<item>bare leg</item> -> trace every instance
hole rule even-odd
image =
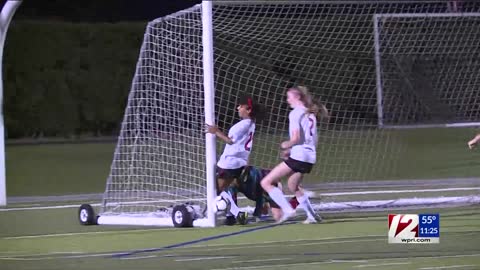
[[[262,179],[261,184],[262,188],[267,192],[272,200],[281,208],[283,214],[278,222],[282,222],[293,216],[295,212],[285,197],[281,189],[273,185],[278,183],[281,178],[288,175],[292,174],[292,170],[283,162],[278,165],[266,176]]]
[[[217,195],[219,195],[222,191],[226,191],[228,188],[232,183],[234,179],[218,178],[217,179]]]
[[[273,188],[277,188],[274,185],[280,182],[280,178],[291,175],[293,173],[291,169],[283,162],[279,164],[266,175],[261,181],[261,185],[263,189],[267,192],[270,192]]]
[[[300,189],[303,178],[303,174],[299,173],[294,173],[289,177],[288,182],[288,186],[290,191],[294,193],[299,203],[299,207],[300,207],[305,210],[305,211],[307,215],[307,219],[305,223],[314,223],[316,220],[315,216],[316,216],[315,212],[309,200],[308,196],[304,195],[303,188],[301,188]]]
[[[281,209],[276,207],[272,207],[271,209],[272,215],[275,220],[276,222],[277,220],[277,222],[281,220],[283,214]]]

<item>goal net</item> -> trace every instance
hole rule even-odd
[[[395,14],[378,14],[374,15],[376,61],[378,81],[380,96],[383,100],[383,107],[379,110],[380,126],[394,128],[451,127],[480,126],[478,101],[480,97],[480,93],[476,88],[479,83],[478,71],[480,70],[479,53],[477,42],[480,35],[480,13],[448,13],[410,14],[399,13]]]
[[[332,118],[318,124],[319,141],[317,162],[312,173],[305,177],[305,185],[323,198],[323,203],[316,205],[319,210],[337,210],[395,206],[478,203],[478,174],[472,161],[476,155],[466,150],[466,140],[475,133],[469,128],[447,129],[384,129],[390,126],[480,122],[479,92],[480,50],[476,41],[480,40],[480,6],[476,1],[462,1],[461,13],[453,13],[446,1],[360,1],[215,1],[213,11],[215,114],[217,125],[225,131],[239,120],[236,111],[238,97],[243,93],[249,93],[266,108],[267,118],[257,126],[250,163],[255,166],[271,168],[279,162],[279,143],[288,137],[288,107],[285,101],[285,89],[297,83],[305,86],[331,110]],[[105,193],[101,217],[141,216],[162,217],[172,204],[191,203],[206,208],[206,191],[204,116],[204,96],[202,58],[202,5],[151,21],[147,26]],[[218,152],[223,151],[223,145],[219,144]]]

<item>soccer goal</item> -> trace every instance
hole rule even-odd
[[[478,56],[478,45],[480,18],[480,13],[474,12],[462,13],[408,13],[374,14],[374,34],[376,70],[378,98],[378,115],[379,127],[388,128],[425,128],[448,127],[480,127],[478,120],[478,100],[480,93],[477,88],[479,67]]]
[[[470,128],[443,129],[447,124],[458,123],[468,126],[480,123],[480,49],[478,45],[480,38],[480,7],[476,1],[463,1],[462,13],[452,13],[445,1],[362,1],[206,1],[189,9],[152,21],[147,26],[98,220],[99,224],[174,225],[215,226],[215,217],[210,206],[215,196],[214,173],[217,150],[214,138],[204,134],[205,123],[215,123],[225,131],[236,122],[236,104],[240,93],[249,93],[265,105],[267,118],[258,124],[250,163],[255,166],[270,168],[279,162],[279,143],[288,136],[288,108],[285,101],[285,89],[296,84],[306,85],[317,99],[321,99],[331,112],[333,117],[318,124],[319,135],[318,158],[313,172],[305,178],[305,184],[324,200],[316,206],[318,210],[368,209],[378,207],[449,204],[461,205],[478,203],[479,178],[476,168],[468,169],[471,154],[464,145],[473,132]],[[414,129],[391,129],[385,127],[409,125]],[[436,124],[433,129],[417,129],[422,125]],[[462,189],[452,189],[447,183]]]

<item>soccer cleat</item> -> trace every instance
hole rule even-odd
[[[318,197],[316,193],[314,191],[306,190],[304,189],[303,191],[304,195],[308,196],[306,197],[313,198]]]
[[[246,212],[239,212],[237,216],[236,221],[241,225],[246,225],[248,222],[248,213]]]
[[[284,212],[281,218],[275,223],[277,224],[281,224],[285,222],[294,217],[295,217],[296,213],[296,211],[294,210],[290,212]]]
[[[322,217],[316,214],[315,213],[313,220],[312,218],[308,218],[301,223],[305,224],[312,224],[321,223],[322,221]]]

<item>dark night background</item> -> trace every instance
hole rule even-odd
[[[24,0],[16,13],[8,32],[5,45],[3,62],[4,86],[4,110],[7,139],[23,138],[68,137],[113,136],[117,135],[121,124],[147,22],[192,6],[202,2],[198,0],[81,0]],[[344,97],[334,93],[336,87],[330,87],[321,94],[325,96],[332,96],[333,102],[344,107],[336,108],[338,115],[333,115],[332,121],[355,118],[364,119],[376,123],[377,112],[364,108],[375,108],[375,99],[366,97],[372,104],[362,107],[355,95]],[[456,2],[455,10],[448,6],[451,1],[422,4],[411,2],[400,7],[404,9],[415,8],[416,12],[480,10],[480,1],[460,1]],[[279,60],[269,64],[271,73],[290,82],[305,78],[304,74],[297,74],[294,61],[286,57],[279,57]],[[249,60],[244,52],[255,45],[244,42],[233,42],[228,40],[228,48],[236,48],[231,51]],[[357,87],[364,85],[376,85],[372,75],[358,72],[350,76],[359,82],[351,84]],[[372,58],[360,59],[349,57],[353,66],[360,66],[357,61],[367,61],[362,66],[374,66]],[[356,88],[351,93],[370,93]],[[355,112],[354,116],[339,115],[345,112]],[[356,13],[355,9],[347,9],[343,12]],[[416,112],[409,120],[417,120]],[[373,81],[365,83],[363,78],[369,78]],[[2,7],[6,0],[0,0]],[[445,114],[438,114],[443,120]],[[332,83],[342,83],[333,79]]]
[[[16,12],[8,31],[4,52],[3,72],[4,76],[4,101],[3,106],[7,139],[27,138],[38,139],[49,137],[72,138],[98,136],[114,136],[118,134],[146,25],[148,21],[192,6],[202,2],[191,0],[174,1],[146,0],[84,0],[80,1],[64,0],[24,0]],[[2,7],[7,0],[0,1]]]
[[[50,19],[77,22],[107,22],[130,21],[148,21],[192,6],[202,1],[198,0],[80,0],[24,0],[21,7],[17,12],[15,16],[16,19]],[[7,0],[0,0],[2,6]]]

